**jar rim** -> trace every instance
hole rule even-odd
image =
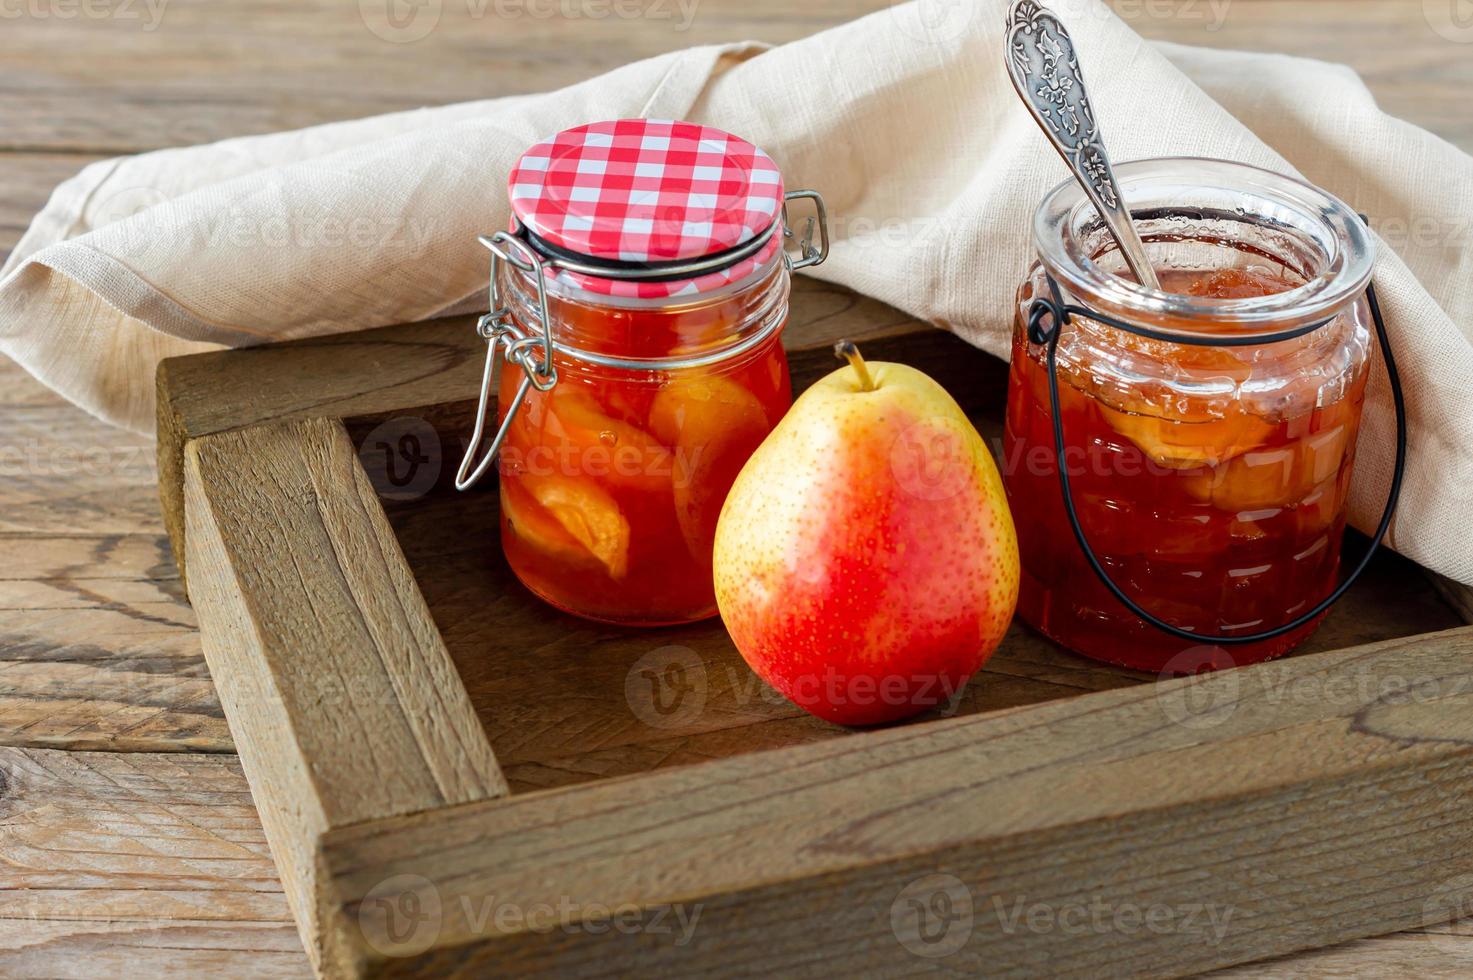
[[[1114,167],[1122,195],[1134,214],[1144,210],[1142,199],[1154,194],[1175,201],[1189,191],[1210,192],[1235,203],[1229,211],[1237,220],[1291,230],[1319,253],[1319,268],[1296,288],[1268,295],[1225,299],[1194,297],[1147,288],[1110,272],[1082,250],[1081,232],[1090,224],[1100,225],[1098,214],[1075,179],[1065,180],[1046,193],[1034,214],[1033,235],[1039,259],[1051,275],[1090,306],[1126,319],[1147,319],[1157,328],[1187,336],[1200,335],[1194,324],[1211,325],[1215,333],[1230,327],[1237,336],[1271,332],[1329,317],[1361,293],[1369,282],[1375,255],[1374,241],[1366,224],[1344,201],[1307,182],[1244,163],[1204,157],[1156,157],[1124,162]],[[1193,202],[1180,200],[1182,209],[1191,210]]]
[[[652,280],[615,280],[567,270],[554,260],[547,263],[545,280],[549,295],[572,301],[630,310],[656,310],[689,303],[698,304],[721,300],[739,292],[768,277],[784,259],[780,236],[772,235],[765,238],[756,253],[737,257],[730,262],[702,275],[701,280],[711,280],[702,289],[646,295],[607,289],[610,284],[629,285]],[[535,274],[519,268],[520,274],[531,283]],[[723,279],[727,272],[740,266],[740,275]],[[687,277],[677,283],[686,284],[696,281]]]
[[[759,347],[786,324],[790,280],[788,270],[779,253],[766,259],[755,271],[716,290],[684,297],[639,301],[576,289],[560,289],[556,277],[548,276],[546,283],[557,354],[600,367],[633,371],[672,371],[702,368],[740,358]],[[580,338],[559,333],[558,303],[567,303],[615,314],[644,310],[671,311],[675,313],[722,307],[748,292],[758,301],[720,342],[707,346],[652,356],[618,354],[579,343]],[[531,333],[538,332],[530,327],[538,318],[534,275],[508,263],[504,271],[509,292],[505,301],[512,316]]]

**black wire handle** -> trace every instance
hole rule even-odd
[[[1062,328],[1074,314],[1149,339],[1189,345],[1227,347],[1274,343],[1301,337],[1329,323],[1334,317],[1271,334],[1242,337],[1197,336],[1191,337],[1156,330],[1066,303],[1053,277],[1046,276],[1051,296],[1034,298],[1026,321],[1029,341],[1046,346],[1046,363],[1058,471],[1064,508],[1076,540],[1096,576],[1124,607],[1153,627],[1182,640],[1221,645],[1242,645],[1276,638],[1311,623],[1344,595],[1366,568],[1390,526],[1400,494],[1407,449],[1407,427],[1404,395],[1373,284],[1367,284],[1366,292],[1395,407],[1397,425],[1396,456],[1391,485],[1380,522],[1362,559],[1337,588],[1312,609],[1279,627],[1250,634],[1228,636],[1204,634],[1179,628],[1149,613],[1131,598],[1112,580],[1088,542],[1075,508],[1067,470],[1064,434],[1060,406],[1056,354]],[[1051,318],[1051,327],[1044,328],[1044,317]]]

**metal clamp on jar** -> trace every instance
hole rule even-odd
[[[591,124],[562,132],[526,150],[509,176],[513,229],[480,239],[492,252],[489,311],[477,325],[488,346],[476,424],[455,484],[468,489],[499,458],[502,543],[509,565],[529,589],[561,609],[601,621],[646,625],[688,622],[715,614],[710,551],[718,514],[735,475],[792,402],[781,332],[787,318],[791,271],[823,262],[829,247],[824,201],[813,191],[784,192],[778,167],[762,150],[728,133],[691,123],[635,119]],[[809,201],[815,211],[796,234],[789,223],[788,203]],[[491,391],[498,393],[498,429],[480,455]]]

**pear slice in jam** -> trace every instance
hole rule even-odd
[[[1122,411],[1101,403],[1099,409],[1105,420],[1118,432],[1132,441],[1156,464],[1173,469],[1189,469],[1205,465],[1219,465],[1259,446],[1273,431],[1273,425],[1249,413],[1236,413],[1226,418],[1190,422],[1164,419],[1156,416]]]
[[[1345,409],[1333,406],[1327,410],[1317,410],[1317,430],[1297,437],[1286,443],[1259,447],[1236,456],[1223,465],[1188,478],[1187,489],[1198,499],[1229,511],[1253,510],[1292,505],[1305,499],[1326,482],[1334,480],[1342,469],[1349,447],[1352,426],[1342,418]]]
[[[541,434],[548,453],[545,459],[529,460],[529,466],[553,467],[563,474],[587,477],[602,483],[653,492],[665,491],[670,483],[673,463],[670,450],[647,431],[632,422],[610,416],[590,392],[573,384],[561,384],[551,391],[541,415]]]
[[[627,574],[630,536],[629,524],[612,497],[605,491],[589,481],[560,475],[522,475],[512,478],[503,477],[501,488],[502,509],[512,531],[523,542],[549,556],[573,565],[599,565],[616,581]]]
[[[649,416],[649,429],[674,452],[673,488],[677,519],[690,554],[701,562],[709,563],[717,520],[728,491],[746,461],[771,430],[761,403],[748,389],[722,376],[699,374],[673,380],[656,395]]]

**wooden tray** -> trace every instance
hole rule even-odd
[[[324,975],[674,969],[684,973],[899,973],[928,969],[1070,975],[1187,973],[1454,918],[1473,891],[1473,632],[1412,563],[1386,553],[1298,656],[1255,667],[1165,682],[1076,658],[1018,626],[951,711],[882,730],[851,732],[810,718],[756,681],[716,622],[647,632],[574,620],[536,601],[511,576],[497,549],[495,491],[457,494],[447,486],[469,426],[484,351],[465,318],[167,361],[159,371],[159,460],[165,516],[203,633],[204,649],[309,954]],[[787,336],[799,388],[832,369],[831,341],[842,334],[863,342],[866,357],[911,362],[944,383],[992,438],[1006,393],[1004,366],[957,340],[844,290],[802,281]]]

